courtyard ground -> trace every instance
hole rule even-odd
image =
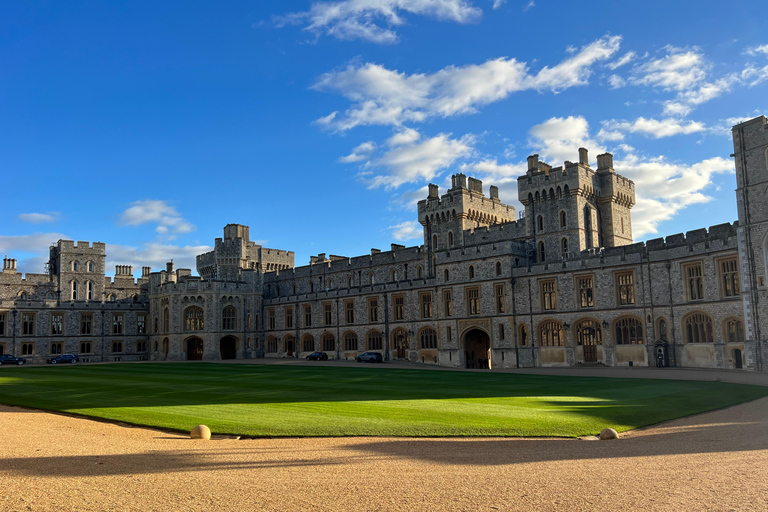
[[[768,510],[768,396],[755,401],[622,434],[618,441],[526,438],[504,439],[322,438],[194,441],[177,434],[0,405],[3,448],[0,458],[0,510],[5,511],[121,511],[376,510]],[[621,376],[731,381],[768,385],[768,376],[761,374],[688,370],[645,370],[571,369],[578,375]]]

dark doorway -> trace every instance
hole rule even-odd
[[[488,369],[491,367],[490,348],[490,340],[488,334],[481,330],[477,329],[472,329],[465,334],[464,339],[464,344],[466,363],[466,368],[481,368]]]
[[[733,352],[734,368],[737,369],[741,369],[743,368],[742,359],[742,351],[739,349],[734,349]]]
[[[395,347],[396,351],[396,359],[406,359],[407,339],[404,332],[400,331],[395,333],[394,340]]]
[[[231,336],[227,336],[222,338],[220,342],[220,354],[222,360],[229,359],[236,359],[237,352],[236,348],[237,342],[235,338]]]
[[[203,340],[199,338],[191,338],[187,340],[187,360],[203,360]]]

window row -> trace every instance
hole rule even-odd
[[[370,330],[365,337],[365,344],[361,345],[357,334],[353,332],[347,332],[342,335],[342,343],[339,350],[350,351],[383,350],[383,334],[377,330]],[[271,336],[266,339],[266,353],[276,353],[280,351],[292,354],[296,349],[295,337],[289,334],[283,338],[281,346],[276,337]],[[420,349],[438,349],[438,336],[435,328],[427,327],[418,332],[419,345]],[[336,337],[331,333],[326,333],[321,336],[319,348],[322,351],[336,351]],[[301,339],[301,351],[306,352],[312,352],[318,349],[315,338],[312,334],[305,334]],[[407,339],[407,333],[397,330],[392,333],[393,341],[400,338]]]
[[[37,313],[29,312],[22,312],[20,316],[20,335],[25,336],[44,335],[48,334],[53,336],[66,335],[66,312],[53,312],[49,315],[50,321],[47,331],[38,330]],[[127,334],[125,327],[125,313],[114,313],[109,317],[110,322],[105,326],[108,332],[114,335]],[[95,334],[94,313],[80,313],[77,332],[81,335],[88,335]],[[136,317],[135,335],[147,334],[147,315],[139,313]],[[0,336],[6,336],[7,313],[0,313]]]
[[[101,352],[106,351],[113,353],[125,353],[128,347],[123,341],[113,341],[101,348],[99,342],[89,341],[83,341],[78,344],[79,350],[78,355],[91,355],[96,353],[95,351]],[[48,355],[60,355],[64,353],[65,349],[64,343],[60,342],[51,342],[48,346]],[[25,342],[20,345],[21,356],[31,356],[36,355],[36,344]],[[136,341],[135,353],[146,353],[148,350],[148,343],[146,340]],[[3,350],[0,350],[1,355]]]

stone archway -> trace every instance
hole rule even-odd
[[[186,350],[187,360],[202,360],[203,358],[204,347],[203,340],[197,337],[193,337],[186,340]]]
[[[464,334],[463,341],[465,356],[465,368],[481,368],[488,369],[491,367],[490,344],[490,339],[488,334],[484,331],[480,329],[475,328],[469,330]]]
[[[237,355],[237,339],[232,336],[226,336],[220,339],[220,355],[222,360],[231,359],[236,359]]]

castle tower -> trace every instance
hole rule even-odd
[[[768,303],[768,289],[765,284],[768,270],[768,121],[764,115],[734,126],[732,130],[734,149],[737,189],[739,263],[741,275],[741,292],[744,309],[745,326],[747,343],[746,348],[747,365],[755,365],[759,371],[765,371],[768,360],[768,313],[765,308]]]
[[[94,242],[93,244],[83,241],[74,242],[69,240],[59,240],[55,246],[51,246],[48,266],[48,270],[51,280],[55,282],[60,301],[104,301],[105,272],[106,252],[104,243]]]

